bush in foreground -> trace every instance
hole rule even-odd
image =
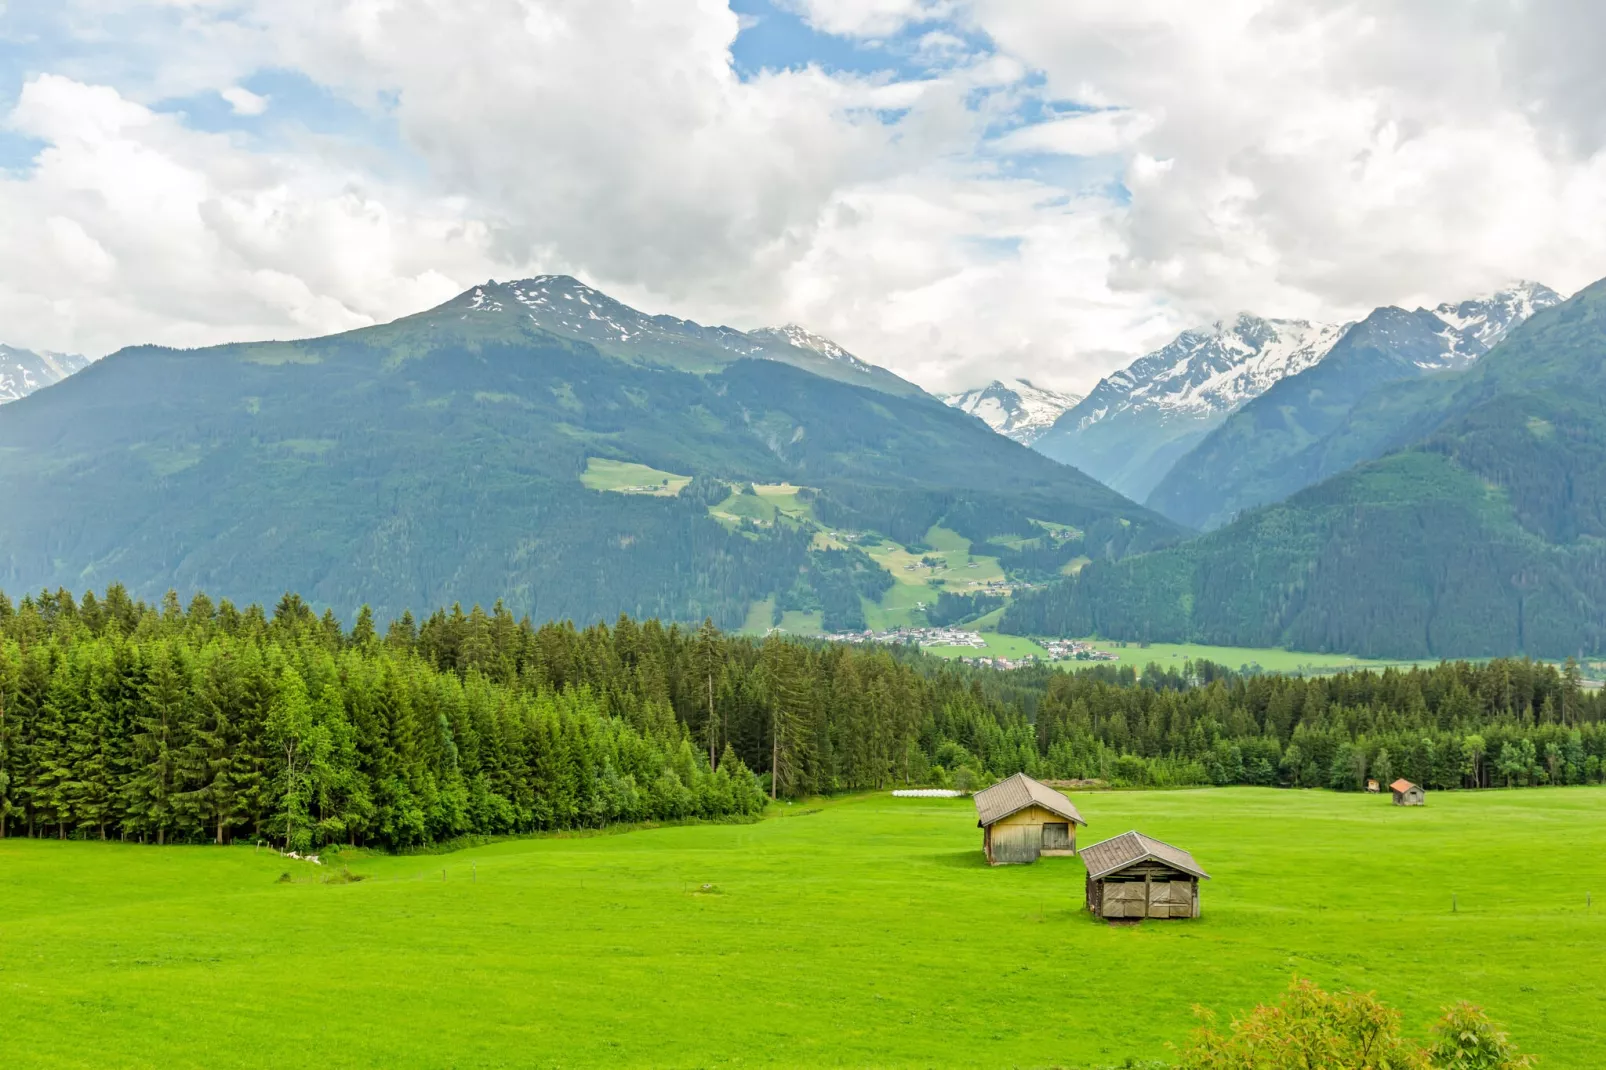
[[[1207,1021],[1181,1053],[1181,1070],[1469,1070],[1523,1070],[1534,1065],[1531,1058],[1520,1054],[1504,1032],[1499,1031],[1482,1009],[1464,1002],[1447,1009],[1425,1046],[1400,1035],[1401,1015],[1369,993],[1345,992],[1329,993],[1308,980],[1297,980],[1279,1000],[1258,1006],[1246,1018],[1233,1020],[1224,1032],[1216,1029],[1209,1011],[1199,1011]]]

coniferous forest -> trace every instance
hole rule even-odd
[[[614,626],[532,625],[501,608],[439,611],[421,622],[406,614],[380,628],[365,609],[350,629],[288,594],[271,611],[196,595],[186,607],[171,593],[159,606],[136,601],[115,586],[77,599],[65,590],[0,601],[0,834],[174,842],[260,839],[303,849],[334,843],[405,849],[470,834],[506,834],[650,820],[716,819],[757,813],[770,790],[783,797],[907,784],[973,788],[1020,770],[1039,777],[1158,787],[1232,783],[1353,790],[1402,775],[1434,789],[1597,783],[1606,775],[1606,700],[1582,688],[1577,671],[1519,659],[1305,678],[1237,674],[1203,661],[1172,669],[1101,666],[1070,674],[1046,667],[1005,673],[960,667],[910,650],[830,645],[773,636],[761,639],[622,617]]]

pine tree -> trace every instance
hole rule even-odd
[[[806,735],[813,703],[804,670],[805,652],[798,646],[774,639],[765,642],[762,658],[762,689],[770,712],[771,772],[771,799],[776,799],[781,792],[794,793],[802,783],[809,742]]]
[[[722,637],[710,618],[706,618],[696,634],[693,650],[692,661],[697,680],[698,690],[706,696],[706,719],[703,732],[708,748],[710,769],[717,767],[718,748],[722,738],[721,726],[715,705],[715,679],[723,670],[724,655]]]
[[[177,787],[177,763],[183,744],[181,733],[188,720],[191,690],[180,650],[166,639],[156,643],[139,692],[139,704],[135,719],[133,755],[138,765],[126,789],[128,809],[135,828],[143,834],[155,832],[158,844],[164,843],[175,823],[174,796]]]

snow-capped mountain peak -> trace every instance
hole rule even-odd
[[[1081,396],[1037,387],[1028,380],[1027,379],[996,380],[984,387],[946,396],[942,399],[949,405],[981,419],[996,431],[1029,446],[1051,427],[1060,415],[1080,402]]]
[[[1194,416],[1230,412],[1280,380],[1316,364],[1333,346],[1350,324],[1328,324],[1299,320],[1274,320],[1243,313],[1232,320],[1182,332],[1175,340],[1100,381],[1081,408],[1077,423],[1084,427],[1124,410],[1141,409]]]
[[[919,395],[921,389],[890,372],[854,356],[836,343],[794,324],[745,332],[729,326],[708,326],[669,315],[652,315],[633,308],[568,275],[543,275],[506,283],[491,281],[475,286],[426,315],[499,330],[533,328],[586,343],[611,356],[630,361],[669,366],[702,374],[747,357],[789,364],[829,378],[900,395]]]
[[[1537,312],[1561,303],[1564,297],[1547,286],[1532,281],[1518,281],[1493,293],[1456,303],[1443,303],[1430,310],[1459,334],[1482,344],[1485,350],[1497,345],[1510,330]]]
[[[830,339],[807,330],[797,324],[787,324],[780,327],[761,328],[747,333],[749,337],[765,342],[786,344],[796,349],[814,353],[836,362],[867,372],[874,368],[871,364],[858,358]]]
[[[84,356],[47,352],[36,352],[0,344],[0,404],[17,400],[39,389],[56,383],[87,366],[91,361]]]

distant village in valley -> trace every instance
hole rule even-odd
[[[882,631],[845,632],[823,635],[827,641],[855,644],[917,645],[923,647],[970,648],[985,651],[989,644],[980,632],[953,627],[900,627]],[[1040,642],[1047,656],[1029,655],[1014,658],[988,655],[962,656],[958,659],[962,664],[1005,670],[1040,664],[1069,661],[1112,662],[1119,660],[1119,654],[1096,648],[1090,642],[1070,639],[1048,639]]]

